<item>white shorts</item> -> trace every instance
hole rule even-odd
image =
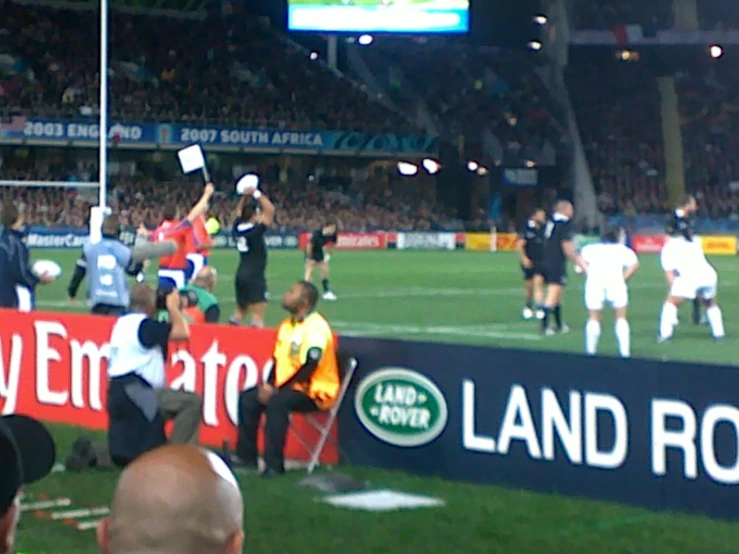
[[[193,271],[191,277],[192,280],[197,276],[201,269],[206,266],[206,261],[205,257],[201,254],[188,254],[187,258],[193,265]]]
[[[670,296],[689,300],[693,300],[697,297],[707,300],[711,300],[716,297],[717,289],[717,275],[715,271],[709,272],[701,276],[693,277],[676,277],[670,289]]]
[[[173,282],[177,289],[181,289],[185,287],[186,283],[186,273],[184,270],[168,269],[160,269],[157,274],[160,283],[165,280]]]
[[[23,312],[28,312],[32,311],[34,302],[33,301],[33,293],[27,288],[23,286],[16,285],[15,290],[18,301],[18,311]]]
[[[620,309],[628,306],[628,290],[625,283],[604,284],[592,283],[586,282],[585,287],[584,299],[587,310],[592,311],[601,311],[606,303],[610,304],[613,309]]]

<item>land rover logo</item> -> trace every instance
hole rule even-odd
[[[398,368],[385,368],[371,374],[360,383],[355,398],[355,408],[358,418],[366,429],[377,438],[392,445],[404,447],[415,447],[429,443],[439,436],[446,426],[448,415],[447,405],[443,394],[435,384],[424,376],[414,371]]]

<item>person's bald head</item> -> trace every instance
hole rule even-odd
[[[98,543],[103,554],[240,554],[243,546],[243,500],[233,473],[217,455],[190,445],[167,445],[145,454],[126,467],[118,481],[109,517],[102,522],[98,530]]]
[[[560,200],[555,203],[554,210],[555,212],[560,214],[568,218],[572,218],[574,214],[574,209],[573,205],[570,201],[564,200]]]
[[[205,266],[199,271],[194,280],[194,284],[205,289],[212,292],[216,286],[217,273],[215,269],[209,266]]]

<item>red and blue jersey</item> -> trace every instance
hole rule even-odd
[[[193,233],[193,228],[190,222],[186,220],[180,221],[168,221],[164,220],[160,225],[152,234],[155,242],[161,242],[171,240],[175,241],[177,245],[177,250],[171,255],[160,257],[159,264],[160,269],[178,269],[185,270],[187,267],[187,255],[192,252],[188,250],[191,245],[194,251],[194,245],[195,241]]]

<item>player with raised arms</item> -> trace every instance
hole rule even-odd
[[[573,242],[572,218],[574,214],[574,209],[571,202],[564,200],[556,201],[551,218],[547,221],[544,231],[544,241],[542,255],[542,272],[547,289],[544,304],[544,312],[541,322],[541,332],[547,335],[552,335],[556,333],[565,333],[570,330],[563,322],[561,304],[564,288],[567,284],[567,260],[569,259],[584,271],[587,271],[587,266],[582,258],[578,253]],[[554,316],[556,326],[553,330],[549,326],[550,316]]]
[[[142,226],[139,230],[140,234],[144,234],[155,242],[176,241],[177,249],[173,254],[161,257],[159,262],[158,279],[158,287],[162,290],[168,291],[174,288],[181,289],[186,285],[188,278],[188,265],[187,261],[188,247],[188,241],[192,240],[193,222],[208,210],[210,200],[215,190],[212,183],[208,183],[205,187],[203,194],[184,219],[180,220],[178,210],[174,205],[164,206],[163,221],[156,230],[150,233]]]
[[[605,303],[610,304],[614,314],[614,332],[618,343],[619,353],[622,358],[630,358],[630,328],[627,318],[628,294],[627,282],[640,266],[635,251],[619,242],[620,229],[610,229],[603,236],[600,242],[585,245],[580,254],[587,265],[587,275],[585,284],[584,299],[588,317],[585,328],[585,346],[587,355],[595,355],[601,333],[601,315]]]
[[[670,236],[661,252],[661,263],[669,288],[668,294],[662,308],[659,327],[658,343],[666,342],[672,338],[677,321],[678,307],[686,300],[694,300],[699,297],[706,304],[706,314],[713,338],[717,340],[722,339],[725,334],[722,313],[716,301],[718,276],[716,271],[707,260],[699,240],[695,240],[687,217],[681,217],[677,213],[666,231]]]
[[[329,301],[333,301],[337,299],[336,295],[330,290],[330,275],[328,262],[330,258],[330,251],[338,243],[337,228],[337,223],[333,220],[327,219],[322,228],[315,231],[310,237],[305,252],[305,270],[304,281],[311,282],[313,271],[317,265],[321,270],[323,293],[323,299]]]
[[[522,312],[523,319],[529,320],[535,315],[540,320],[543,316],[544,282],[541,265],[544,236],[544,226],[547,220],[546,212],[540,208],[536,208],[524,227],[519,233],[516,248],[519,254],[524,281],[524,292],[525,306]],[[534,311],[534,302],[536,311]]]
[[[189,273],[189,277],[193,279],[198,275],[201,269],[207,265],[214,243],[208,231],[205,214],[200,214],[192,223],[193,232],[188,241],[188,252],[187,257]]]
[[[250,320],[250,326],[260,328],[264,326],[264,319],[268,298],[268,293],[266,277],[267,253],[265,234],[274,221],[275,208],[271,201],[258,188],[259,178],[255,175],[246,175],[237,182],[237,193],[242,195],[237,208],[237,218],[233,226],[232,233],[240,259],[235,279],[236,308],[229,322],[233,325],[240,325],[248,314]]]

